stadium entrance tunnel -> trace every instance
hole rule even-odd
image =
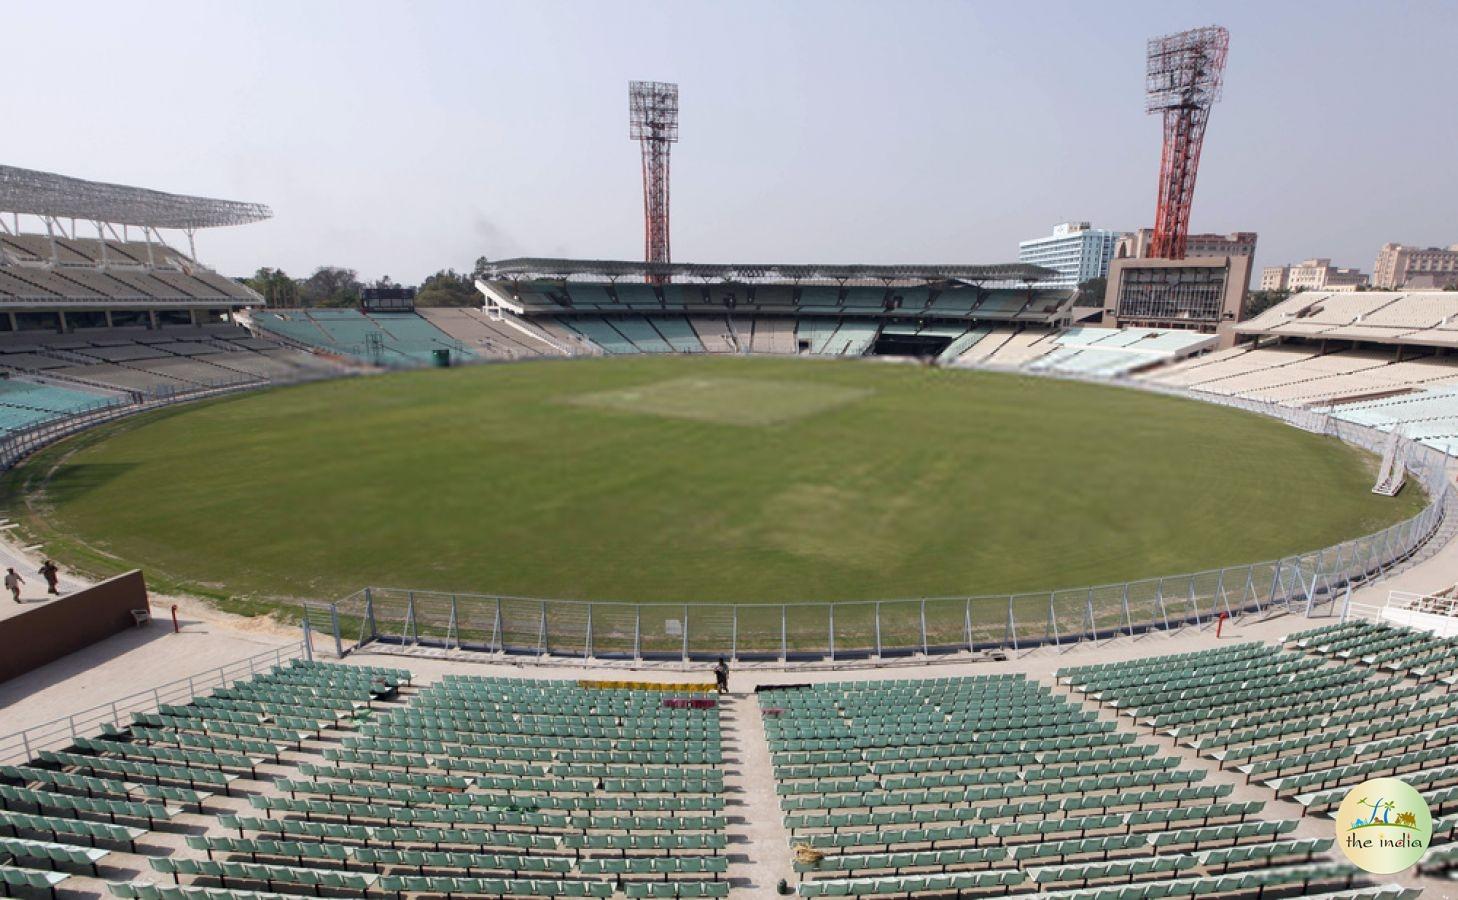
[[[954,340],[949,336],[890,333],[884,331],[877,338],[872,348],[872,355],[901,357],[932,358],[939,356]]]

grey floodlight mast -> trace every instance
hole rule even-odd
[[[679,92],[677,84],[651,81],[630,81],[629,86],[630,139],[639,141],[641,146],[644,198],[645,263],[666,265],[671,262],[670,233],[670,148],[678,139],[679,113]]]

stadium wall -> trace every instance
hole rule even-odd
[[[0,654],[0,682],[16,677],[137,625],[131,610],[150,609],[146,586],[141,570],[134,570],[23,612],[5,621],[3,650]]]

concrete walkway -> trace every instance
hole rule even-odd
[[[21,604],[14,603],[6,591],[0,599],[0,621],[22,613],[27,610],[55,599],[47,593],[47,586],[38,571],[43,561],[39,547],[19,547],[12,541],[5,539],[13,530],[10,522],[0,521],[0,577],[9,568],[13,567],[25,582],[21,590]],[[58,587],[63,595],[90,585],[88,582],[62,570],[58,578]]]
[[[737,897],[766,899],[778,896],[775,885],[783,877],[793,884],[790,846],[774,784],[772,765],[758,701],[756,695],[740,693],[729,698],[721,718],[726,747],[725,787],[728,795],[728,834],[730,858],[729,877]]]

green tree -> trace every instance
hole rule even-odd
[[[1079,296],[1078,305],[1083,306],[1102,306],[1106,290],[1106,277],[1096,277],[1082,282],[1078,287]]]
[[[269,306],[278,307],[294,307],[299,305],[299,294],[298,283],[287,275],[284,270],[260,267],[251,278],[243,279],[244,284],[263,296]]]
[[[320,266],[310,277],[299,284],[299,297],[302,305],[312,307],[353,307],[358,305],[362,285],[355,270],[331,266]]]
[[[416,306],[455,307],[476,306],[481,304],[483,298],[474,287],[472,276],[465,274],[458,274],[451,268],[436,273],[426,278],[418,289],[415,300]]]
[[[1256,316],[1288,298],[1291,292],[1287,290],[1274,290],[1272,291],[1254,291],[1248,295],[1242,319],[1248,319]]]

